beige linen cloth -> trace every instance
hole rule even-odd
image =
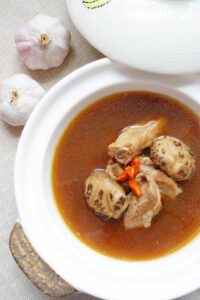
[[[0,81],[9,76],[15,73],[24,73],[36,79],[47,91],[57,82],[62,78],[74,70],[103,56],[91,47],[77,31],[72,24],[68,15],[66,7],[65,0],[0,0]],[[51,298],[44,295],[33,286],[19,269],[15,263],[9,251],[8,242],[9,234],[17,217],[13,184],[13,176],[14,162],[17,145],[21,132],[22,128],[12,128],[0,121],[0,300],[46,300]],[[17,29],[25,22],[37,14],[46,14],[61,18],[66,25],[70,29],[72,36],[72,44],[70,54],[61,67],[44,72],[42,71],[29,71],[20,61],[16,53],[14,41],[14,35]],[[90,300],[95,298],[85,295],[68,296],[68,300]],[[200,290],[192,294],[182,298],[181,300],[195,300],[200,299]],[[66,297],[61,299],[66,300]]]

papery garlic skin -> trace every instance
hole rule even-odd
[[[25,124],[29,117],[29,116],[33,110],[45,93],[44,89],[34,80],[28,76],[23,74],[16,74],[4,80],[0,85],[0,119],[13,126],[21,126]]]
[[[47,70],[47,69],[61,65],[68,53],[69,52],[71,36],[69,31],[65,28],[60,19],[55,18],[45,15],[38,15],[24,25],[16,34],[15,39],[16,47],[19,55],[22,60],[29,69],[35,70],[40,69]]]

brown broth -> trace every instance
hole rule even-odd
[[[52,171],[52,184],[58,209],[67,225],[79,239],[92,248],[106,255],[120,259],[133,260],[143,260],[161,257],[179,248],[187,243],[199,232],[200,222],[200,122],[198,117],[189,109],[175,100],[166,96],[150,92],[138,91],[115,94],[93,104],[79,114],[66,129],[56,149]],[[108,159],[107,152],[107,146],[116,139],[120,130],[129,125],[153,119],[163,117],[168,121],[164,133],[179,138],[191,147],[195,154],[197,161],[195,174],[191,181],[182,183],[183,193],[174,200],[166,197],[162,199],[163,207],[159,215],[154,218],[151,227],[147,229],[141,229],[125,230],[122,219],[105,221],[98,217],[87,205],[83,196],[83,183],[94,168],[105,168]]]

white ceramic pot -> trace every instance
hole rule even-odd
[[[145,262],[130,262],[113,259],[99,254],[78,240],[65,224],[56,207],[52,191],[51,178],[51,168],[55,148],[64,130],[75,116],[84,108],[98,99],[110,94],[127,90],[144,90],[153,91],[173,96],[189,106],[200,116],[200,87],[194,79],[190,80],[186,77],[178,77],[157,76],[134,71],[107,59],[102,59],[81,68],[60,81],[43,99],[31,116],[22,134],[17,151],[15,170],[15,191],[20,219],[25,232],[36,251],[61,277],[77,289],[100,298],[120,300],[130,300],[134,299],[141,300],[166,300],[175,298],[190,292],[200,287],[200,237],[196,238],[186,246],[178,251],[168,256]]]

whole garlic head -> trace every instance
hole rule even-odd
[[[24,25],[16,34],[15,39],[16,47],[19,55],[22,60],[28,68],[33,70],[40,69],[44,70],[61,65],[68,53],[69,52],[71,36],[69,31],[65,28],[60,19],[55,18],[45,15],[38,15]]]
[[[28,76],[23,74],[16,74],[5,80],[0,84],[0,119],[11,125],[16,126],[20,126],[25,124],[30,114],[44,94],[45,92],[43,88],[34,80]]]

